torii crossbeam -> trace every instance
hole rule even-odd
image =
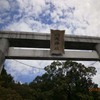
[[[57,55],[50,55],[50,33],[44,33],[26,32],[22,32],[4,31],[0,31],[0,65],[1,67],[5,60],[6,59],[26,59],[47,60],[65,60],[69,59],[76,60],[100,60],[100,39],[99,37],[81,36],[66,35],[64,36],[65,46],[65,54],[56,56]],[[34,48],[32,49],[26,49],[27,48]],[[17,47],[19,48],[14,48]],[[22,49],[23,47],[24,49]]]

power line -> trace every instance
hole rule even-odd
[[[29,65],[17,60],[11,59],[23,65],[34,68],[41,70],[44,70],[44,68],[40,68],[33,66]]]
[[[30,65],[17,60],[13,59],[11,59],[23,65],[34,68],[41,70],[44,70],[44,68],[40,68],[33,66]],[[98,62],[96,61],[88,65],[89,66],[93,65]]]
[[[97,61],[94,62],[88,65],[89,66],[93,65],[97,63]]]

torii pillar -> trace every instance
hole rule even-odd
[[[3,67],[3,64],[5,60],[5,56],[8,51],[9,47],[9,41],[7,39],[3,38],[1,38],[0,41],[0,75]]]
[[[96,46],[96,50],[100,58],[100,44],[97,44]]]

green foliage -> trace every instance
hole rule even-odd
[[[12,90],[10,87],[14,84],[15,84],[13,80],[13,77],[10,77],[12,76],[7,74],[5,68],[4,70],[4,66],[1,74],[0,77],[0,100],[23,100],[21,96],[19,95],[20,94],[15,91],[17,90]]]
[[[19,84],[14,83],[13,78],[9,75],[7,75],[6,71],[3,69],[2,73],[0,77],[0,100],[99,100],[100,98],[100,93],[98,92],[89,92],[89,88],[98,88],[98,85],[92,82],[92,77],[96,74],[96,70],[95,68],[90,66],[91,67],[85,67],[83,64],[75,62],[70,61],[62,62],[58,61],[54,61],[49,65],[44,68],[46,72],[46,73],[41,76],[37,76],[29,85],[27,84],[23,84],[17,83]]]
[[[44,91],[50,91],[52,99],[55,100],[60,100],[62,98],[64,100],[70,99],[73,100],[84,100],[90,98],[95,98],[89,95],[91,95],[88,89],[90,87],[94,87],[95,85],[92,81],[92,75],[93,77],[96,73],[96,69],[93,67],[86,67],[80,63],[70,61],[62,62],[57,61],[57,62],[50,63],[52,64],[50,65],[46,67],[45,66],[46,73],[40,77],[40,76],[36,78],[33,82],[34,83],[39,84],[40,90],[42,90],[42,95]]]
[[[6,89],[6,88],[0,86],[0,100],[24,100],[22,98],[16,91],[9,88]]]
[[[13,77],[9,74],[7,74],[5,68],[4,70],[4,66],[1,74],[0,77],[0,86],[7,88],[9,88],[14,82]]]

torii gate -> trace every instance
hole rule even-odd
[[[4,31],[0,31],[0,67],[1,71],[2,69],[1,65],[2,66],[6,58],[7,59],[25,59],[48,60],[65,60],[69,59],[78,60],[100,60],[100,38],[98,37],[80,36],[65,35],[64,38],[65,50],[65,54],[61,55],[51,55],[50,52],[50,34],[48,33],[42,33],[24,32],[20,32]],[[26,49],[27,48],[43,48],[41,49]],[[17,49],[14,47],[18,47]],[[20,49],[20,48],[24,48],[24,49]]]

